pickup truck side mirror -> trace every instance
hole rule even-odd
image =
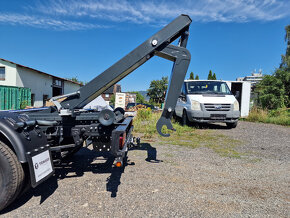
[[[236,91],[235,96],[235,98],[239,98],[240,96],[240,91]]]

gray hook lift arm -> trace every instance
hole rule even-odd
[[[189,27],[192,21],[188,15],[181,15],[174,20],[139,46],[116,63],[110,67],[87,84],[79,89],[77,95],[70,96],[65,100],[61,102],[61,109],[72,111],[75,109],[80,109],[90,102],[110,87],[115,84],[130,73],[147,61],[152,57],[156,55],[174,62],[164,108],[163,112],[156,126],[158,133],[163,136],[169,136],[169,134],[164,134],[160,131],[164,125],[169,129],[174,130],[171,123],[170,118],[171,118],[176,105],[177,100],[190,62],[190,53],[186,48],[189,32]],[[176,46],[170,44],[180,37],[178,45]]]

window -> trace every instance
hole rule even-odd
[[[47,105],[46,104],[47,99],[48,101],[48,95],[43,95],[43,106]]]
[[[55,86],[62,87],[63,85],[63,81],[59,79],[54,78],[53,81],[53,85]]]
[[[0,80],[5,80],[5,67],[0,67]]]
[[[207,81],[194,81],[192,82],[188,82],[186,83],[187,87],[187,93],[190,94],[216,94],[231,95],[231,92],[225,82]]]

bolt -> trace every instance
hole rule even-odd
[[[158,42],[157,39],[153,39],[151,43],[153,45],[151,46],[156,46]]]
[[[168,110],[168,112],[172,112],[172,108],[170,107],[166,110]]]

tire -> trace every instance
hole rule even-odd
[[[24,179],[24,172],[22,167],[15,154],[14,153],[7,145],[0,141],[0,211],[6,207],[15,200],[20,193],[23,187]]]
[[[186,111],[184,109],[181,120],[181,125],[183,126],[191,124],[190,123],[188,119]]]
[[[229,129],[234,128],[236,128],[238,123],[239,122],[236,122],[232,123],[226,123],[226,124]]]

